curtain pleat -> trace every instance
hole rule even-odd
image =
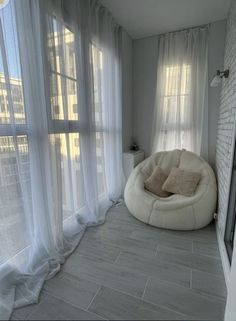
[[[208,159],[208,141],[207,137],[208,127],[208,72],[207,54],[208,52],[208,26],[166,34],[160,36],[158,42],[158,59],[157,76],[156,99],[156,104],[153,127],[152,152],[164,150],[182,149],[186,149],[196,153]]]
[[[77,246],[87,226],[104,223],[106,211],[122,197],[124,181],[122,168],[121,119],[120,28],[116,24],[110,14],[98,1],[76,0],[66,1],[60,0],[11,0],[0,13],[0,180],[0,319],[9,319],[12,309],[37,302],[39,294],[45,281],[56,274],[67,257]]]

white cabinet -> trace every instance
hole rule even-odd
[[[144,151],[140,150],[138,151],[130,151],[123,153],[123,167],[126,180],[127,180],[135,166],[137,166],[140,162],[144,160]]]

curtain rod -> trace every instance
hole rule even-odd
[[[180,31],[194,30],[192,29],[203,28],[201,29],[208,27],[210,27],[211,24],[215,22],[211,22],[209,23],[197,26],[186,28],[180,29],[173,31],[166,32],[158,34],[152,35],[145,37],[144,37],[133,39],[134,41],[139,40],[146,39],[144,38],[158,37],[168,34],[182,32]],[[220,19],[219,21],[221,21]]]

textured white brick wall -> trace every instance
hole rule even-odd
[[[222,84],[221,101],[219,110],[216,155],[216,171],[218,182],[218,225],[223,239],[227,212],[227,206],[229,183],[231,172],[232,157],[234,146],[234,130],[236,123],[236,49],[236,0],[232,0],[231,6],[227,23],[226,46],[225,48],[224,69],[230,69],[230,74],[228,79],[224,79]]]

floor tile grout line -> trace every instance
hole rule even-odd
[[[154,276],[149,276],[145,274],[141,273],[140,272],[141,275],[146,277],[149,279],[153,278],[154,280],[161,281],[168,284],[172,284],[175,286],[191,290],[195,293],[201,296],[211,299],[217,299],[221,301],[225,301],[224,300],[219,297],[213,296],[210,294],[199,292],[198,292],[193,289],[191,289],[191,286],[189,287],[186,286],[175,282],[173,282],[166,280],[161,279]],[[145,301],[146,300],[143,300],[142,296],[135,295],[130,293],[113,287],[109,285],[102,284],[93,280],[85,278],[81,276],[80,278],[87,281],[92,282],[100,287],[104,287],[116,291],[125,295],[131,296],[131,297]],[[198,271],[199,273],[199,270],[188,268],[189,271],[190,269],[190,280],[189,280],[191,283],[191,271]],[[202,272],[205,273],[211,274],[213,273],[206,272]],[[145,288],[147,284],[147,280],[145,285],[144,289]],[[215,276],[219,276],[214,274],[213,274]],[[155,303],[151,303],[154,304],[155,306]]]
[[[61,300],[66,303],[74,307],[93,314],[97,315],[103,319],[105,320],[104,317],[97,313],[87,310],[92,303],[92,302],[95,298],[101,288],[104,287],[112,290],[117,292],[131,297],[142,301],[146,303],[152,304],[154,306],[158,307],[162,307],[169,311],[177,313],[180,315],[182,315],[188,317],[188,316],[178,311],[172,309],[164,305],[159,305],[151,301],[143,299],[142,297],[136,296],[129,293],[125,292],[121,290],[115,289],[109,286],[99,284],[94,282],[96,284],[100,286],[100,287],[97,291],[97,292],[86,310],[83,308],[77,306],[66,301],[61,298],[59,298],[52,294],[47,292],[47,294],[52,296],[57,299]],[[205,296],[208,298],[213,298],[209,295],[206,295],[198,293],[199,295],[204,297]],[[28,318],[34,313],[34,311],[29,313]],[[41,301],[35,308],[37,309],[41,303]],[[91,280],[83,279],[89,281]],[[151,279],[151,277],[147,278],[150,279]],[[212,299],[216,299],[215,297]],[[168,281],[165,282],[169,283]],[[45,289],[44,292],[46,292]]]
[[[113,287],[109,285],[102,284],[98,282],[92,280],[88,278],[84,277],[81,276],[80,278],[86,281],[91,282],[92,282],[97,285],[101,288],[103,287],[108,288],[115,291],[122,293],[122,294],[130,296],[134,298],[139,299],[141,300],[141,296],[135,295],[128,292],[123,291],[119,289]],[[148,277],[148,276],[144,274],[140,274],[143,276]]]
[[[31,320],[31,318],[30,318],[33,314],[33,313],[39,309],[41,304],[43,301],[40,301],[40,298],[43,292],[44,291],[45,291],[43,287],[38,297],[38,303],[34,303],[32,304],[36,304],[34,311],[30,311],[25,318],[27,320]],[[47,292],[46,294],[48,294]]]
[[[178,283],[166,280],[163,280],[159,278],[154,275],[150,275],[146,273],[136,270],[135,269],[135,273],[136,273],[140,276],[147,278],[148,277],[153,277],[154,279],[161,280],[165,282],[173,284],[184,287],[186,288],[187,287],[183,285]],[[171,266],[174,268],[181,268],[189,272],[191,269],[191,267],[188,267],[184,266],[174,263],[167,262],[164,260],[160,260],[164,263],[169,266]],[[116,267],[126,271],[131,271],[131,268],[118,264],[116,264]],[[101,285],[100,283],[88,278],[81,276],[80,277],[80,278],[91,282],[96,284]],[[120,254],[132,254],[136,255],[136,253],[131,252],[123,250],[123,251],[120,252]],[[112,266],[115,263],[103,261],[102,263],[108,264]],[[69,273],[73,278],[74,275]],[[199,270],[198,270],[196,271],[203,272]],[[154,258],[155,260],[155,255]],[[127,293],[126,291],[125,293]],[[67,273],[68,275],[68,272]]]
[[[54,293],[43,290],[47,295],[51,296],[56,299],[60,300],[69,305],[77,309],[79,309],[85,312],[87,312],[91,314],[92,316],[92,314],[97,315],[100,317],[105,320],[102,316],[94,312],[88,310],[88,308],[83,308],[85,307],[78,306],[70,302],[63,298],[56,296]],[[93,302],[93,300],[102,286],[100,286],[100,287],[96,292],[96,293],[93,298],[92,300]],[[34,311],[27,317],[29,318],[34,312]],[[41,303],[42,302],[40,302],[37,307],[38,308]],[[90,307],[90,304],[89,305]]]
[[[89,309],[93,302],[95,298],[101,289],[102,287],[102,285],[101,285],[96,292],[91,301],[87,307],[86,310],[89,311]]]
[[[192,281],[193,274],[193,270],[191,268],[190,273],[190,289],[194,289],[192,287],[192,283],[193,279]]]
[[[193,252],[193,254],[199,255],[209,258],[213,259],[220,260],[218,257],[218,255],[204,254],[206,253],[202,254],[204,253]]]
[[[180,267],[186,269],[190,269],[204,273],[212,274],[216,276],[220,277],[221,273],[220,272],[216,272],[208,271],[192,266],[189,266],[184,263],[180,263],[172,262],[169,261],[164,258],[159,259],[166,264],[171,265],[177,267],[175,268]],[[214,260],[219,262],[216,263],[220,263],[221,262],[220,259],[217,259],[213,257],[203,256],[205,255],[199,255],[202,256],[205,258],[215,259]],[[134,253],[127,250],[124,250],[121,252],[126,253]],[[187,253],[192,255],[193,254],[189,251],[190,252],[186,251]],[[138,272],[139,274],[143,274],[144,273]],[[154,257],[155,258],[156,258],[155,254]],[[135,252],[134,254],[136,254]]]
[[[141,299],[141,296],[136,295],[129,293],[131,292],[127,292],[124,290],[118,289],[109,285],[106,285],[93,280],[82,276],[80,276],[80,278],[86,281],[91,282],[101,287],[105,287],[124,294],[127,295],[131,296],[135,298]],[[139,275],[148,278],[153,278],[154,280],[161,281],[168,284],[172,284],[172,285],[187,289],[189,289],[189,286],[185,286],[185,285],[167,280],[164,280],[155,276],[149,275],[139,272],[136,271]],[[186,270],[190,271],[190,268],[186,268]],[[71,274],[72,276],[74,275],[72,274]]]
[[[222,303],[226,303],[226,300],[222,298],[207,293],[199,292],[194,289],[189,289],[191,288],[183,287],[187,290],[191,290],[194,294],[207,299],[210,300],[214,301],[217,300],[217,301]],[[159,305],[152,301],[147,299],[142,298],[140,299],[144,302],[150,303],[156,306],[161,307],[161,306],[171,311],[173,311],[181,314],[181,312],[174,310],[164,305]],[[169,283],[171,283],[167,281],[165,281],[163,282]],[[176,284],[178,286],[182,286],[177,284]],[[150,279],[152,278],[151,276]],[[118,292],[120,292],[119,290]],[[131,294],[130,296],[132,296]]]
[[[159,242],[156,247],[155,255],[153,256],[157,257],[159,245]]]
[[[156,307],[162,307],[169,311],[177,313],[181,315],[186,316],[186,315],[170,308],[164,305],[159,305],[155,303],[148,300],[146,300],[141,297],[133,295],[129,293],[125,292],[121,290],[116,289],[110,286],[102,285],[101,284],[101,288],[103,287],[114,291],[124,295],[126,295],[133,298],[141,301],[145,303],[151,304]],[[97,295],[96,293],[95,297]],[[151,278],[150,276],[149,279]],[[90,312],[92,311],[87,311]],[[98,315],[100,316],[99,313]],[[93,311],[92,313],[94,313]]]
[[[123,251],[121,250],[117,256],[115,260],[115,261],[111,264],[116,265],[117,262],[120,256]]]
[[[155,307],[164,308],[164,309],[170,311],[168,312],[173,312],[179,315],[180,316],[184,317],[188,317],[188,319],[177,319],[180,321],[185,321],[189,320],[190,316],[176,310],[172,309],[169,307],[162,304],[159,304],[159,305],[155,303],[150,300],[146,300],[142,299],[143,302],[146,303],[154,305]],[[204,320],[198,320],[194,319],[194,321],[206,321]],[[162,318],[161,321],[163,321]],[[172,321],[172,319],[170,320]]]
[[[148,300],[144,300],[142,297],[131,294],[121,290],[116,289],[110,286],[103,285],[93,282],[98,285],[99,285],[99,288],[90,303],[87,309],[91,306],[93,300],[94,300],[98,293],[101,288],[104,287],[112,290],[117,292],[134,298],[142,301],[145,302],[153,304],[155,306],[160,307],[160,306],[164,307],[164,308],[174,312],[178,312],[174,310],[173,310],[168,307],[163,305],[159,305],[153,302]],[[76,308],[96,314],[94,312],[83,309],[85,308],[79,307],[61,298],[59,298],[51,293],[46,292],[48,293],[47,294],[52,296],[56,298],[57,299],[61,300],[70,305],[71,305]],[[205,297],[209,299],[216,299],[216,297],[213,297],[210,295],[202,293],[195,293],[203,297]],[[164,282],[171,283],[173,282],[164,281]],[[98,316],[103,318],[101,315],[97,314]],[[84,280],[90,281],[92,280],[88,280],[84,278]],[[175,285],[183,287],[178,284]],[[147,285],[147,281],[146,283],[145,287]],[[189,288],[185,287],[184,288],[188,289]],[[151,277],[147,278],[150,279],[151,279]],[[38,303],[41,304],[41,303],[42,302]],[[159,280],[161,279],[156,279]],[[37,307],[38,308],[39,304]],[[30,312],[30,314],[29,317],[31,314]]]
[[[84,307],[82,307],[78,305],[78,306],[73,303],[68,301],[67,299],[57,296],[55,293],[44,290],[43,290],[45,294],[53,297],[54,298],[64,302],[65,303],[70,305],[74,307],[75,308],[80,309],[86,312],[87,312],[87,309]]]
[[[143,272],[142,272],[135,270],[135,272],[141,276],[146,277],[144,278],[151,277],[155,279],[160,280],[161,280],[167,283],[173,284],[177,286],[180,286],[186,288],[190,288],[180,283],[179,283],[167,280],[164,280],[159,278],[154,275],[151,275],[151,276]],[[184,266],[174,263],[170,263],[163,260],[163,262],[167,265],[177,268],[182,268],[189,272],[191,269],[191,267],[188,267]],[[87,278],[82,276],[79,277],[82,279],[91,282],[100,286],[104,286],[109,287],[111,286],[107,286],[96,281],[94,281],[94,279]],[[117,264],[116,266],[119,268],[126,270],[131,271],[130,268],[127,267],[122,265]],[[121,253],[119,254],[126,253],[130,254],[130,252],[128,251],[121,251]],[[112,267],[113,263],[110,262],[108,263],[104,261],[103,263],[110,264]],[[210,272],[199,271],[201,270],[195,270],[204,273],[208,273]],[[69,273],[72,277],[74,276],[75,278],[75,275],[67,272],[68,275]],[[128,294],[132,295],[130,293],[124,291],[122,292]],[[110,288],[116,290],[118,289],[112,288]],[[122,290],[117,290],[120,291]]]
[[[147,279],[143,292],[141,298],[141,300],[144,300],[144,298],[147,286],[149,282],[149,280],[152,278],[149,276],[148,275]]]
[[[218,275],[222,274],[218,272],[212,272],[206,271],[202,269],[196,268],[192,266],[189,266],[183,263],[181,263],[171,262],[165,259],[165,258],[161,259],[166,263],[177,266],[190,269],[196,270],[202,272],[209,273],[214,275]],[[208,259],[212,259],[216,261],[218,261],[214,263],[221,263],[221,260],[217,258],[207,256],[203,255],[199,255],[198,253],[199,256],[203,256],[203,257]],[[186,251],[187,254],[191,254],[192,255],[193,253]]]

